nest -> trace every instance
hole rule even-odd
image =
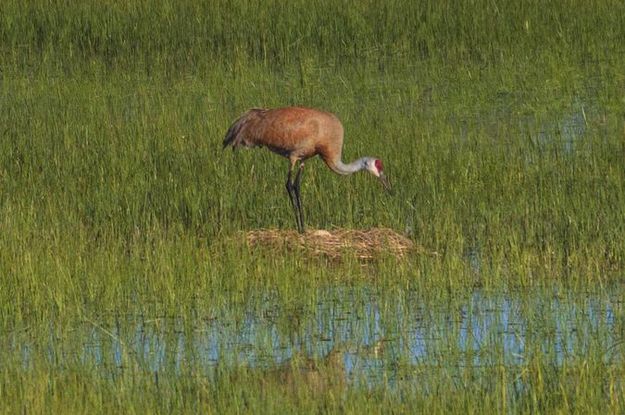
[[[387,228],[375,228],[367,230],[337,229],[331,231],[323,230],[310,230],[301,235],[293,230],[266,229],[249,231],[246,236],[248,246],[278,249],[303,250],[317,256],[324,256],[334,259],[339,258],[350,251],[362,260],[370,260],[385,254],[391,254],[397,257],[403,257],[410,251],[425,252],[422,248],[418,248],[410,239]]]

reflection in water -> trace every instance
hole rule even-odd
[[[494,294],[477,291],[464,298],[437,302],[428,301],[414,292],[401,293],[391,298],[376,295],[371,288],[332,288],[320,290],[314,312],[284,311],[266,295],[260,307],[252,305],[240,316],[221,309],[220,317],[190,321],[173,318],[116,318],[106,324],[90,322],[76,329],[72,339],[53,338],[47,359],[62,364],[63,360],[108,369],[120,369],[131,362],[148,371],[170,370],[179,374],[185,367],[210,375],[217,364],[259,367],[269,369],[284,366],[294,355],[320,359],[331,353],[340,353],[348,379],[372,382],[383,378],[392,379],[397,366],[485,366],[503,363],[510,366],[523,364],[538,352],[557,365],[597,350],[612,363],[622,360],[614,353],[621,340],[623,307],[616,295],[560,294],[556,292]],[[14,340],[13,347],[21,352],[24,367],[29,367],[33,348],[25,341]]]

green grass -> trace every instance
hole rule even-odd
[[[610,305],[617,318],[614,328],[606,327],[606,319],[590,317],[593,308],[584,297],[564,292],[558,294],[560,306],[554,310],[556,300],[539,289],[525,291],[513,296],[509,315],[499,310],[509,297],[484,296],[472,301],[460,293],[440,297],[429,292],[386,289],[366,290],[358,286],[341,290],[318,290],[322,303],[310,304],[306,294],[294,300],[298,303],[308,303],[308,307],[291,306],[278,295],[252,295],[241,308],[233,303],[205,308],[172,317],[148,315],[128,316],[113,312],[99,316],[99,322],[87,319],[64,328],[55,322],[9,333],[3,346],[4,363],[2,392],[7,412],[71,411],[180,412],[328,412],[396,411],[471,412],[584,412],[600,410],[617,413],[623,408],[622,355],[622,293],[610,299],[593,293],[591,297]],[[346,338],[357,347],[377,330],[389,339],[384,354],[376,361],[380,368],[373,386],[367,386],[367,379],[355,378],[347,385],[318,390],[306,382],[286,384],[272,374],[273,360],[301,342],[314,349],[312,353],[322,357],[333,344],[323,337],[335,331],[334,345]],[[521,355],[510,356],[500,328],[517,330],[524,347]],[[415,330],[427,340],[425,354],[415,359],[409,349],[414,343]],[[515,314],[526,320],[519,326],[509,326],[502,320]],[[575,348],[563,354],[558,349],[561,341],[572,341]],[[211,343],[219,346],[219,364],[211,360]],[[474,334],[463,335],[466,321],[474,321]],[[357,369],[367,362],[365,357],[354,356]],[[379,323],[374,319],[370,301],[379,309]],[[270,340],[275,335],[281,340],[277,348]],[[241,343],[230,343],[236,335],[241,336]],[[467,349],[462,344],[479,342]],[[48,337],[32,335],[44,331]],[[245,322],[254,320],[251,330]]]
[[[417,289],[437,307],[477,287],[498,291],[569,289],[578,292],[620,284],[625,266],[625,167],[624,68],[625,7],[618,1],[516,2],[511,1],[354,3],[329,1],[199,2],[9,2],[0,4],[0,333],[7,338],[28,333],[0,352],[0,398],[2,411],[53,412],[170,412],[176,408],[222,412],[344,411],[351,412],[424,409],[434,412],[485,412],[516,411],[622,411],[622,372],[617,363],[602,361],[603,345],[556,368],[538,353],[519,367],[468,368],[461,388],[451,373],[457,355],[442,372],[404,366],[404,371],[426,374],[406,389],[365,391],[355,386],[321,400],[283,395],[277,387],[263,398],[263,373],[236,365],[224,365],[217,380],[191,366],[182,374],[165,370],[157,385],[145,362],[134,362],[121,372],[78,360],[53,360],[47,352],[52,320],[63,353],[79,348],[84,340],[72,332],[85,323],[106,327],[114,316],[179,317],[187,322],[226,309],[239,318],[249,312],[262,314],[265,294],[288,316],[315,317],[320,287],[357,286],[392,294]],[[306,105],[334,111],[345,124],[345,159],[368,155],[381,157],[396,191],[389,197],[368,174],[338,178],[317,159],[306,164],[302,198],[309,228],[390,227],[440,255],[380,259],[364,267],[355,258],[336,263],[299,253],[249,251],[240,232],[260,228],[294,228],[294,222],[284,187],[288,162],[265,150],[233,153],[221,150],[221,140],[231,122],[250,106]],[[24,369],[14,344],[38,344],[32,366]],[[522,378],[528,386],[520,395],[504,397],[510,383]],[[458,392],[443,402],[439,392],[451,389]],[[295,330],[284,316],[283,332]]]

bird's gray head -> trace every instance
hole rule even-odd
[[[384,173],[383,169],[383,165],[382,160],[370,157],[366,157],[364,160],[364,165],[365,169],[375,176],[379,178],[383,185],[386,191],[390,191],[390,184],[387,178]]]

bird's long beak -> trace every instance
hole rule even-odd
[[[390,183],[388,179],[385,175],[384,173],[380,173],[379,178],[382,183],[385,190],[390,193],[391,191],[391,187]]]

